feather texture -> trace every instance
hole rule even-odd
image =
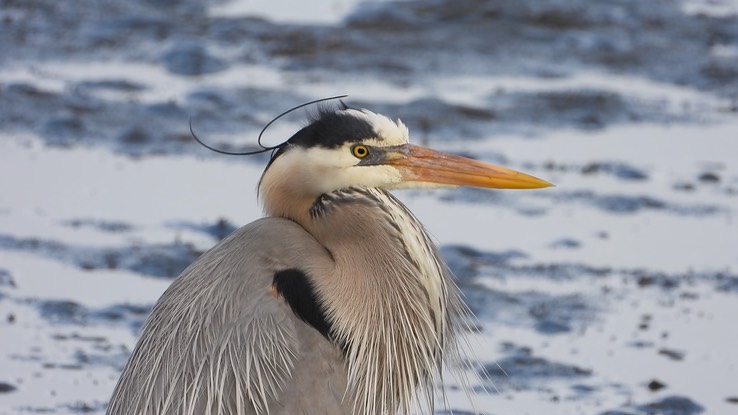
[[[199,415],[294,414],[299,409],[313,407],[308,413],[323,414],[348,413],[348,405],[343,402],[346,389],[346,375],[340,353],[316,331],[295,317],[287,305],[267,294],[275,270],[294,267],[309,257],[312,263],[324,262],[329,268],[332,261],[323,248],[299,226],[287,220],[271,218],[255,222],[237,231],[205,254],[176,280],[157,303],[142,330],[142,334],[120,379],[107,410],[107,414],[134,415],[195,414]],[[317,406],[309,397],[317,395],[323,397]],[[271,240],[287,241],[278,243],[264,242]]]
[[[335,274],[315,273],[317,287],[332,323],[334,336],[345,346],[349,385],[356,397],[353,410],[355,414],[378,414],[411,413],[423,410],[433,412],[433,386],[440,381],[444,355],[457,355],[453,320],[465,311],[449,272],[436,248],[419,222],[405,206],[385,190],[371,188],[349,188],[324,196],[312,210],[311,221],[304,226],[330,251],[337,264]]]

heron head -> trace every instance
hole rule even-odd
[[[408,188],[450,186],[473,186],[477,187],[527,189],[549,187],[550,183],[523,173],[468,158],[441,152],[410,144],[408,128],[400,121],[394,121],[382,115],[363,109],[346,108],[333,111],[323,111],[308,125],[299,131],[280,147],[264,172],[260,185],[260,193],[266,197],[276,187],[289,190],[292,198],[303,196],[308,199],[348,187]]]

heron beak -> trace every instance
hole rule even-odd
[[[394,166],[399,170],[405,181],[430,183],[455,186],[468,186],[505,189],[531,189],[551,187],[551,183],[526,174],[487,163],[414,145],[406,145],[404,154],[396,153],[388,156],[387,164]]]

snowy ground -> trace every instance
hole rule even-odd
[[[179,271],[228,232],[261,216],[254,192],[265,158],[227,158],[208,153],[188,139],[189,116],[199,134],[224,147],[249,149],[259,128],[284,109],[316,97],[349,93],[348,102],[406,120],[416,142],[510,166],[555,182],[556,188],[526,192],[461,189],[398,194],[436,238],[480,322],[480,332],[469,336],[475,362],[487,369],[471,373],[476,410],[486,414],[738,414],[738,216],[738,5],[730,1],[497,1],[322,2],[310,10],[281,6],[287,2],[89,2],[5,2],[0,9],[0,295],[0,414],[102,412],[149,308]],[[302,124],[299,115],[274,126],[266,138],[283,140]],[[450,410],[474,411],[463,392],[449,384]]]

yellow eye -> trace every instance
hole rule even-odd
[[[356,157],[362,159],[366,157],[369,153],[369,151],[367,147],[363,145],[356,145],[352,147],[352,154]]]

